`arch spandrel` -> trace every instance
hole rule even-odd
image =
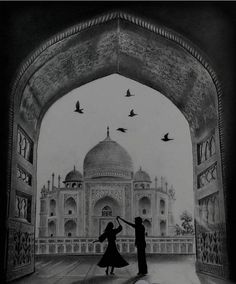
[[[146,30],[125,21],[119,20],[105,23],[103,28],[99,29],[95,26],[90,29],[89,36],[83,32],[66,37],[60,44],[56,43],[50,46],[35,59],[35,64],[32,68],[31,75],[27,70],[28,82],[25,86],[20,103],[20,111],[22,119],[34,126],[35,130],[39,124],[44,114],[53,102],[73,89],[98,78],[117,73],[135,80],[160,91],[164,95],[170,99],[184,114],[189,123],[191,130],[195,130],[195,135],[199,136],[204,128],[215,128],[217,123],[216,109],[217,105],[217,95],[215,85],[209,73],[197,59],[179,44],[161,35],[154,36],[152,31]]]

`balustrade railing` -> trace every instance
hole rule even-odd
[[[92,243],[96,238],[72,238],[47,237],[36,239],[35,244],[35,254],[79,254],[83,255],[87,254],[92,255],[103,254],[107,246],[107,242],[99,243]],[[151,254],[195,254],[195,238],[192,236],[184,237],[157,237],[153,238],[149,237],[146,238],[146,253]],[[130,237],[117,238],[117,247],[120,253],[126,254],[136,254],[136,248],[134,242],[134,238]]]

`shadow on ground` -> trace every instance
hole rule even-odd
[[[120,276],[109,276],[103,275],[105,276],[97,276],[91,277],[85,280],[77,281],[70,283],[73,284],[95,284],[110,283],[129,284],[133,284],[137,283],[137,281],[142,279],[147,281],[147,283],[154,284],[161,284],[157,282],[153,283],[149,283],[151,282],[145,279],[145,277],[135,276],[122,280]]]

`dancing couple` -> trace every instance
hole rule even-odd
[[[109,272],[109,267],[111,267],[110,274],[114,276],[114,267],[119,268],[127,266],[129,264],[120,254],[117,249],[116,244],[116,235],[122,231],[122,227],[120,223],[120,220],[127,224],[135,229],[135,246],[137,247],[138,269],[139,269],[138,274],[140,276],[147,274],[147,267],[145,249],[146,245],[145,238],[145,228],[142,222],[142,217],[135,217],[135,223],[129,222],[118,216],[117,215],[116,219],[119,225],[115,230],[112,222],[109,222],[106,227],[103,234],[99,236],[98,240],[93,241],[96,242],[102,242],[107,238],[108,245],[104,254],[100,260],[97,265],[100,267],[106,267],[105,271],[108,276]]]

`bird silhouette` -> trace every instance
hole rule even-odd
[[[130,112],[129,117],[132,117],[137,115],[136,112],[135,114],[133,108]]]
[[[172,140],[173,140],[175,139],[169,138],[168,137],[169,133],[166,133],[162,139],[161,140],[165,142]]]
[[[82,113],[83,113],[83,109],[80,108],[80,104],[78,100],[76,104],[76,108],[75,112]]]
[[[131,94],[129,88],[126,93],[125,97],[130,97],[135,95],[133,94]]]
[[[121,132],[126,133],[127,129],[123,128],[117,128],[116,130]]]

